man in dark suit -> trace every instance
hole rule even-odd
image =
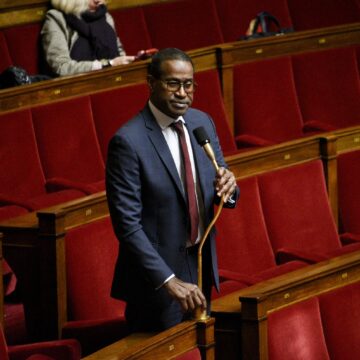
[[[212,285],[219,286],[214,231],[211,232],[203,248],[203,292],[197,286],[197,245],[213,217],[213,205],[224,195],[225,207],[234,207],[239,194],[234,175],[226,167],[212,120],[208,115],[198,110],[190,108],[196,86],[193,76],[194,70],[192,61],[183,51],[169,47],[154,55],[148,69],[149,101],[142,111],[117,131],[109,145],[106,173],[107,194],[110,212],[115,232],[120,242],[120,248],[113,281],[112,296],[127,301],[126,318],[132,331],[150,331],[166,329],[186,319],[197,306],[208,310]],[[194,137],[193,130],[201,125],[207,132],[220,168],[217,172]],[[179,127],[184,131],[174,128],[175,122]]]

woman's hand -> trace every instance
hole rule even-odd
[[[111,65],[114,66],[123,65],[131,63],[135,60],[135,56],[130,56],[124,55],[126,56],[120,56],[115,58],[111,60]]]

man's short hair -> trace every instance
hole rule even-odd
[[[179,60],[191,63],[192,67],[194,68],[193,62],[189,55],[179,49],[175,48],[166,48],[159,51],[152,56],[151,61],[148,66],[148,75],[150,75],[157,79],[161,77],[162,73],[161,66],[163,62],[170,60]]]

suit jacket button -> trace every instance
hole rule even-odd
[[[184,252],[185,250],[185,246],[180,246],[179,249],[180,252]]]

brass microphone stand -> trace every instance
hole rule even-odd
[[[222,210],[224,202],[224,195],[222,195],[218,208],[214,217],[210,224],[208,226],[204,234],[199,243],[198,254],[197,252],[198,260],[198,286],[201,291],[203,286],[202,275],[202,249],[206,239],[210,231],[214,225],[218,218]],[[217,172],[220,169],[217,163],[212,149],[209,143],[204,146],[205,151],[212,162]],[[196,320],[206,320],[208,317],[206,308],[202,311],[200,307],[197,307],[194,312],[194,316]]]

